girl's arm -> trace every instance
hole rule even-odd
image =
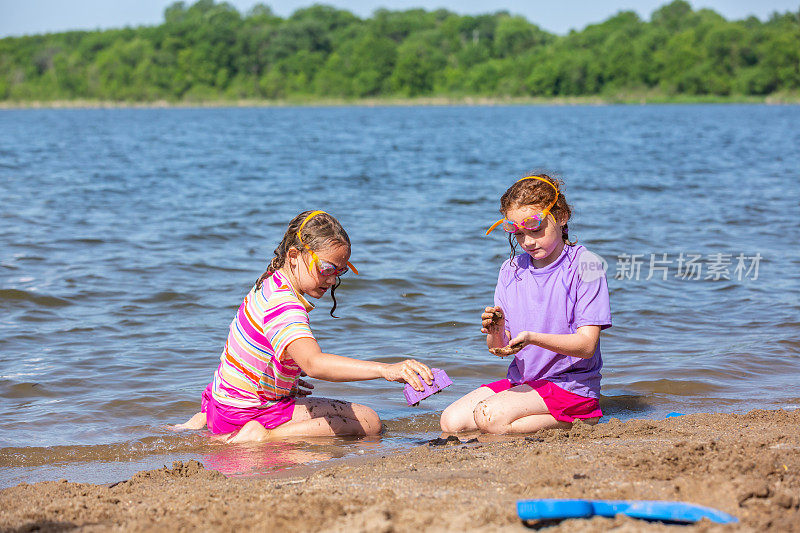
[[[412,359],[393,364],[370,361],[365,361],[322,352],[316,340],[307,337],[294,340],[286,347],[286,352],[300,367],[310,377],[332,382],[347,381],[355,381],[382,378],[388,381],[404,382],[409,384],[416,390],[424,390],[420,377],[428,384],[432,384],[433,376],[429,367]]]
[[[508,343],[517,351],[526,345],[531,344],[562,354],[586,359],[592,357],[597,347],[601,328],[594,325],[586,325],[578,328],[575,334],[550,334],[527,331],[522,332]]]

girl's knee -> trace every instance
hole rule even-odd
[[[352,411],[351,419],[357,422],[361,427],[364,434],[368,436],[377,435],[381,433],[382,429],[382,422],[377,413],[371,407],[359,404],[354,403],[350,404]]]
[[[361,422],[365,435],[372,436],[380,434],[382,430],[382,422],[377,413],[372,409],[365,406],[361,406],[363,409],[361,413]]]
[[[483,401],[477,404],[473,412],[474,421],[478,429],[485,432],[499,434],[506,432],[508,424],[503,418],[501,412],[489,402]]]
[[[237,433],[232,436],[228,441],[232,443],[251,442],[263,441],[267,439],[269,432],[266,428],[257,421],[251,420],[243,425]]]
[[[448,433],[456,433],[466,429],[463,413],[454,404],[447,407],[442,413],[440,420],[440,426],[442,431]]]

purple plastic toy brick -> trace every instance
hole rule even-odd
[[[453,382],[447,375],[444,370],[432,368],[433,378],[433,383],[429,385],[423,381],[422,382],[424,389],[420,391],[415,390],[407,383],[404,388],[404,394],[409,406],[416,406],[422,400],[430,396],[439,392],[446,387],[451,385]]]

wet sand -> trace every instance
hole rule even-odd
[[[23,484],[0,491],[0,531],[55,531],[76,528],[87,531],[201,530],[230,531],[246,528],[301,531],[527,531],[516,515],[516,500],[534,498],[652,499],[685,501],[716,508],[740,518],[737,525],[719,525],[704,521],[688,527],[646,522],[627,517],[578,519],[529,526],[550,531],[800,531],[800,411],[756,411],[745,414],[695,414],[663,420],[610,421],[596,426],[578,425],[569,430],[553,430],[526,437],[505,438],[482,435],[477,441],[421,446],[408,452],[329,464],[315,470],[299,469],[268,478],[228,478],[193,461],[137,474],[130,479],[110,486],[57,482]]]

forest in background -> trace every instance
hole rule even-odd
[[[694,10],[686,1],[676,0],[655,10],[647,21],[631,11],[622,11],[598,24],[561,36],[546,32],[524,18],[504,12],[473,16],[442,10],[377,11],[364,20],[347,11],[320,4],[298,10],[286,18],[277,17],[267,5],[259,4],[243,15],[228,3],[200,0],[190,5],[178,1],[166,8],[162,25],[99,31],[77,31],[0,39],[0,101],[13,102],[88,100],[130,102],[178,102],[443,97],[610,97],[737,97],[800,94],[800,11],[773,14],[766,22],[755,17],[731,22],[711,9]]]

